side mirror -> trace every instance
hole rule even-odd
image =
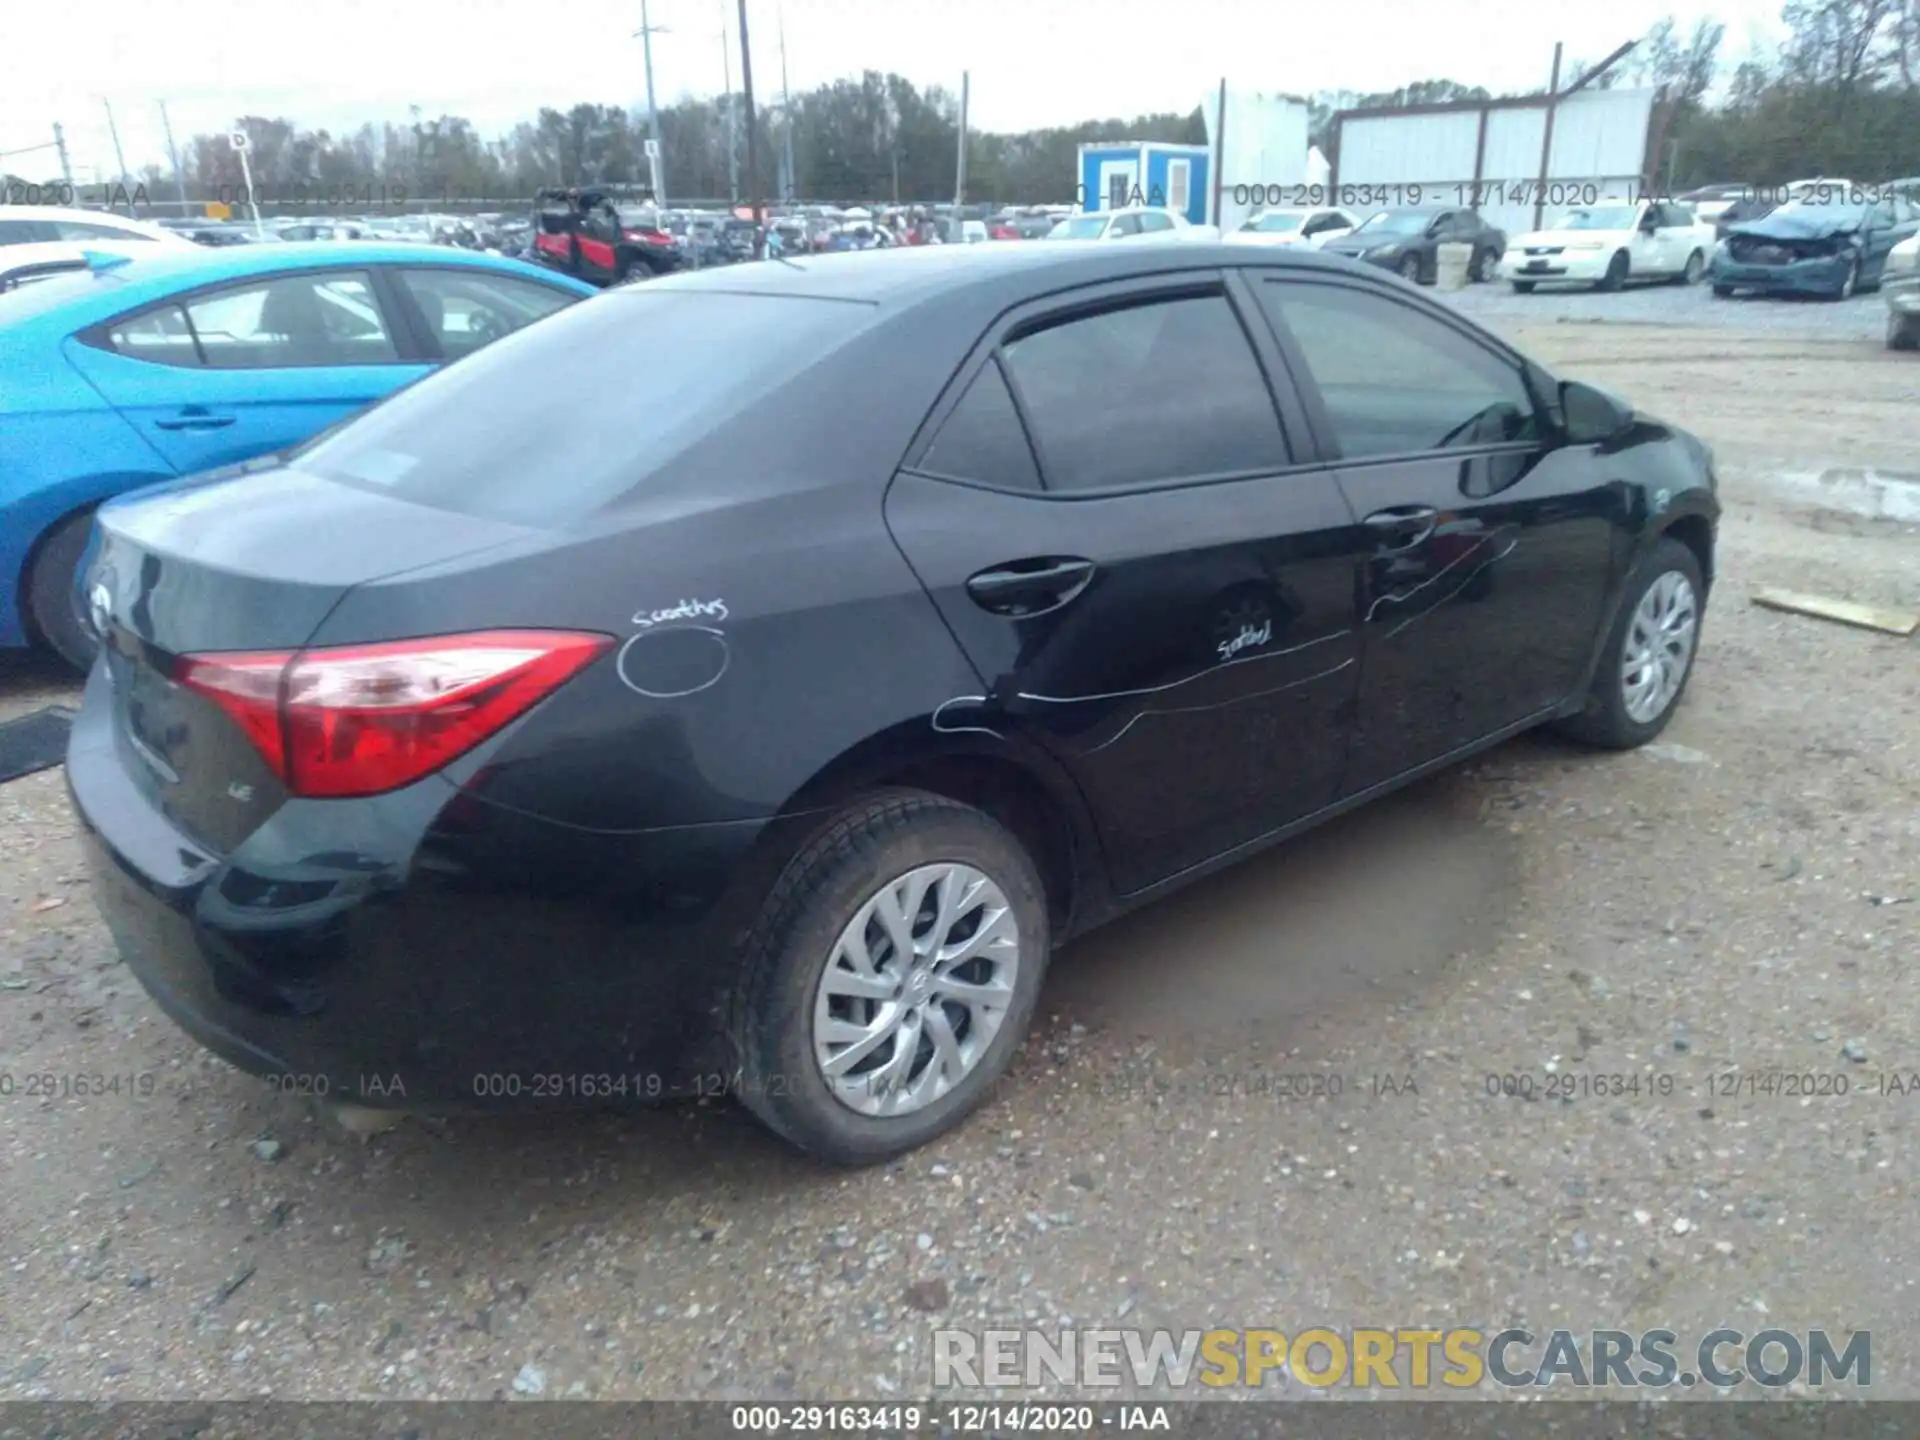
[[[1563,381],[1560,385],[1560,402],[1567,441],[1576,444],[1598,444],[1610,440],[1626,429],[1632,420],[1632,411],[1622,402],[1604,391],[1577,381]]]
[[[1649,210],[1642,215],[1639,226],[1642,231],[1651,233],[1659,229],[1659,220],[1656,212]]]

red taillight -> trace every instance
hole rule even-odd
[[[228,653],[181,657],[174,672],[177,683],[206,697],[231,717],[295,795],[320,798],[363,796],[398,788],[437,770],[508,724],[613,646],[611,636],[532,630],[498,631],[291,652]]]

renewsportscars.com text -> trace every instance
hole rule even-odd
[[[1126,1329],[934,1331],[933,1383],[936,1389],[1031,1388],[1061,1384],[1091,1388],[1252,1388],[1291,1381],[1314,1388],[1446,1389],[1547,1387],[1657,1389],[1706,1385],[1714,1388],[1871,1385],[1872,1337],[1869,1331],[1713,1330],[1688,1345],[1673,1330],[1555,1330],[1538,1334],[1518,1327],[1491,1333],[1467,1328],[1314,1328],[1289,1333],[1273,1329],[1148,1331]]]

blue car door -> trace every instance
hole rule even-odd
[[[240,461],[296,444],[432,369],[413,354],[368,272],[331,268],[245,280],[154,304],[67,339],[67,358],[180,475]]]

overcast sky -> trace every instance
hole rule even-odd
[[[1565,40],[1568,56],[1595,60],[1671,11],[1685,23],[1710,12],[1729,26],[1723,57],[1731,63],[1777,40],[1779,0],[1727,0],[1686,9],[1668,0],[1459,0],[1155,0],[748,0],[756,95],[778,91],[783,11],[789,84],[797,90],[873,68],[957,89],[962,70],[971,70],[971,120],[978,129],[1011,130],[1195,106],[1222,78],[1247,91],[1384,90],[1421,78],[1444,77],[1502,92],[1545,84],[1555,40]],[[64,123],[77,181],[117,169],[102,101],[111,101],[129,171],[166,158],[157,100],[166,99],[176,137],[227,128],[239,113],[286,117],[305,127],[350,130],[369,119],[406,119],[406,107],[467,116],[491,139],[542,106],[582,101],[645,106],[639,0],[308,0],[297,8],[277,0],[99,0],[85,7],[17,0],[6,23],[9,72],[0,91],[0,153],[48,141],[52,121]],[[722,90],[722,20],[734,25],[735,0],[647,0],[654,36],[655,87],[659,102]],[[58,173],[54,153],[0,156],[0,168],[36,177]]]

